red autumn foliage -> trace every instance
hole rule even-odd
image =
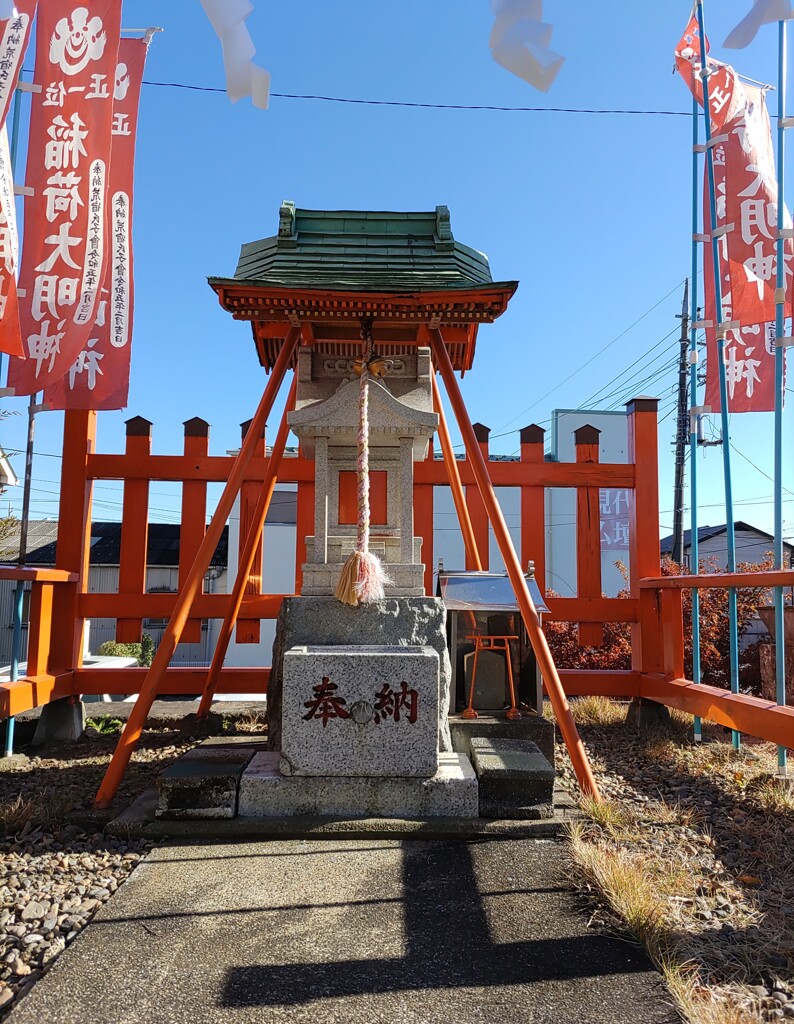
[[[604,641],[600,647],[580,647],[578,641],[578,624],[549,620],[544,626],[549,646],[559,668],[606,670],[626,670],[631,668],[631,628],[629,623],[604,623]],[[728,603],[727,590],[721,589],[700,589],[701,681],[710,685],[728,687],[730,679]],[[737,591],[739,637],[746,633],[758,605],[769,602],[769,589],[760,587],[742,588]],[[686,672],[688,677],[692,677],[692,590],[683,590],[683,618]],[[739,563],[736,571],[750,573],[771,569],[773,563],[770,559],[762,563]],[[662,575],[686,575],[690,571],[666,558],[662,563]],[[701,574],[718,574],[722,571],[714,558],[701,561]],[[627,585],[617,596],[621,598],[629,598],[628,579],[625,567],[619,564]],[[549,596],[558,596],[550,591]]]

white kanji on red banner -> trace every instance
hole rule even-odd
[[[32,99],[26,184],[34,193],[26,202],[23,254],[19,285],[19,304],[25,360],[11,360],[8,383],[19,394],[32,394],[65,375],[88,342],[95,322],[108,252],[108,184],[113,116],[113,96],[120,35],[121,0],[85,0],[80,4],[65,4],[60,0],[39,0],[35,79],[43,88]]]
[[[114,83],[113,134],[109,184],[110,245],[103,289],[93,330],[66,374],[45,389],[44,402],[54,409],[85,409],[104,410],[125,408],[127,401],[129,382],[133,313],[133,259],[131,229],[132,225],[134,162],[139,102],[147,47],[143,39],[125,39],[121,41]]]

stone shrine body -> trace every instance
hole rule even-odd
[[[432,408],[430,348],[422,347],[412,354],[386,360],[386,379],[369,381],[369,441],[371,518],[370,549],[380,557],[392,582],[387,588],[387,596],[424,596],[424,568],[421,557],[422,539],[413,536],[413,463],[426,457],[428,446],[439,422]],[[353,370],[354,359],[330,357],[304,347],[299,353],[296,409],[289,417],[289,423],[307,456],[315,459],[315,533],[306,539],[309,562],[303,566],[303,596],[329,596],[333,594],[345,561],[354,548],[357,527],[356,474],[359,380]]]

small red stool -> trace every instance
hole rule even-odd
[[[466,638],[475,645],[468,707],[462,712],[462,717],[466,719],[474,719],[479,717],[473,706],[476,676],[479,654],[481,650],[502,652],[505,657],[509,687],[511,705],[505,715],[509,720],[521,719],[521,713],[516,703],[510,647],[510,642],[519,640],[519,636],[511,635],[488,636],[473,635]]]

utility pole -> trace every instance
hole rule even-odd
[[[684,533],[683,529],[685,453],[689,435],[689,393],[688,386],[689,368],[688,364],[689,334],[688,299],[689,284],[688,278],[685,283],[681,319],[680,354],[679,367],[677,425],[675,441],[675,470],[673,506],[674,510],[672,556],[674,562],[681,565],[684,557]]]

